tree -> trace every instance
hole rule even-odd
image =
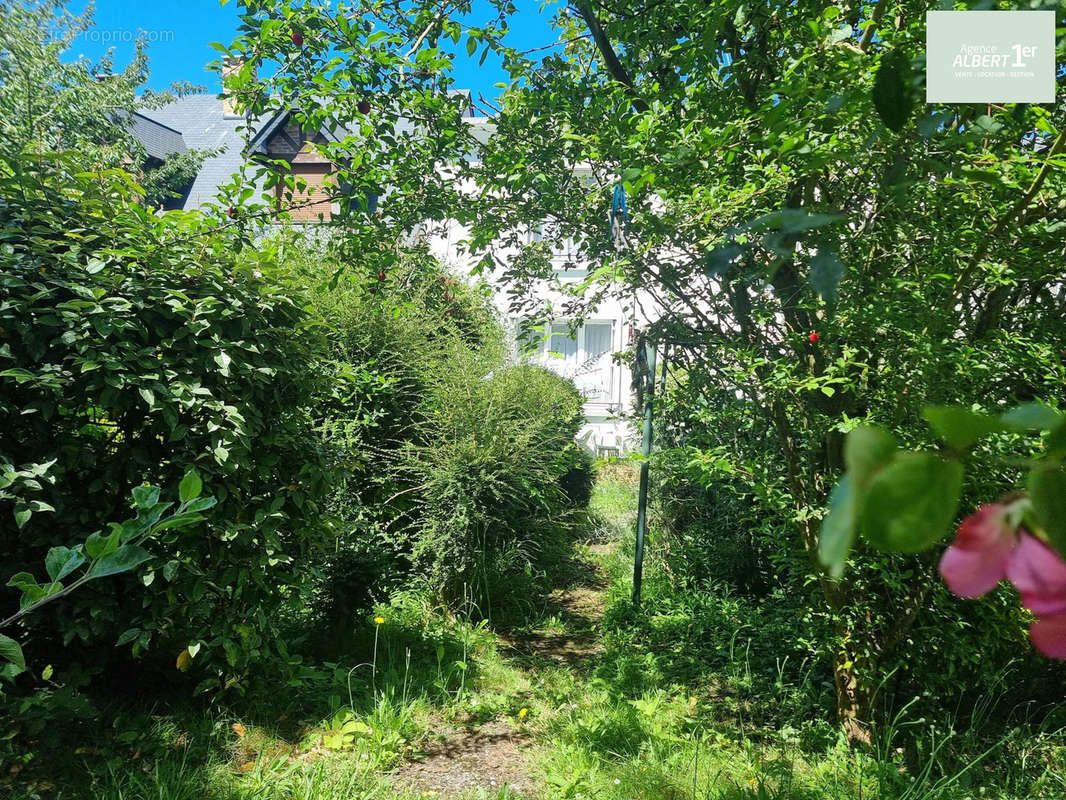
[[[815,3],[764,8],[734,2],[705,4],[613,3],[609,14],[578,2],[578,18],[561,17],[564,52],[538,63],[515,64],[525,82],[509,92],[479,177],[501,200],[479,223],[475,245],[485,246],[507,220],[555,215],[566,233],[583,237],[589,260],[606,265],[573,302],[579,311],[600,291],[645,292],[654,298],[654,336],[668,344],[696,394],[723,388],[743,394],[773,454],[732,452],[737,463],[774,461],[762,479],[789,498],[798,534],[831,613],[840,620],[835,662],[839,715],[846,726],[865,719],[879,664],[889,659],[922,605],[927,569],[914,581],[902,614],[875,614],[871,625],[852,611],[872,604],[814,564],[827,487],[841,466],[841,432],[862,417],[915,425],[922,401],[1006,402],[1062,394],[1042,370],[1063,374],[1053,331],[1061,322],[1061,207],[1054,199],[1063,181],[1056,156],[1063,148],[1062,109],[1008,108],[987,116],[970,107],[915,108],[924,7],[896,7],[892,26],[880,26],[885,6]],[[572,164],[592,160],[607,183],[620,180],[630,198],[629,248],[617,253],[603,232],[608,192],[589,194],[571,179]],[[1023,136],[1032,131],[1054,143],[1042,155],[1021,147]],[[516,152],[536,153],[537,173],[516,170]]]
[[[1062,107],[919,105],[925,4],[805,2],[764,6],[736,0],[673,3],[627,0],[604,5],[580,1],[555,16],[560,39],[545,55],[518,52],[504,43],[509,2],[494,3],[500,16],[481,28],[468,25],[471,3],[366,3],[329,13],[281,2],[249,3],[253,27],[260,53],[284,62],[286,99],[380,86],[394,120],[405,114],[420,118],[421,151],[462,141],[462,130],[440,124],[450,64],[446,40],[499,51],[512,78],[476,168],[458,161],[452,174],[477,180],[477,202],[443,209],[470,224],[469,251],[481,257],[524,225],[550,220],[560,236],[574,238],[593,269],[569,300],[568,315],[587,313],[605,294],[643,299],[654,340],[669,345],[684,401],[668,418],[667,442],[677,448],[724,449],[731,465],[752,476],[808,560],[804,572],[820,586],[816,603],[836,621],[832,652],[839,718],[852,735],[862,737],[874,687],[926,605],[933,566],[927,561],[868,557],[866,579],[843,582],[824,572],[816,556],[829,488],[843,467],[842,435],[862,420],[881,421],[915,443],[931,439],[918,414],[925,403],[978,403],[993,407],[1030,399],[1063,400],[1062,309],[1064,114]],[[741,447],[719,435],[729,424],[692,427],[695,402],[724,394],[743,399],[718,417],[748,429],[748,446]],[[516,287],[530,288],[552,281],[540,260],[520,256],[497,266]],[[623,239],[610,236],[605,226],[615,185],[624,187],[630,212]],[[1011,485],[1012,474],[988,469],[965,492]],[[351,116],[348,100],[335,98],[316,114]],[[302,48],[286,46],[287,30],[304,30]],[[427,209],[411,206],[402,226]],[[592,168],[585,178],[574,174],[579,163]],[[433,151],[441,159],[461,148]]]
[[[71,14],[60,0],[44,0],[31,3],[0,2],[0,152],[11,157],[20,153],[77,152],[86,169],[125,168],[145,182],[145,203],[154,208],[187,186],[209,152],[195,150],[169,155],[159,164],[150,161],[143,145],[129,132],[130,113],[142,107],[155,108],[173,100],[176,95],[203,89],[192,85],[176,83],[170,92],[137,94],[148,77],[148,60],[142,41],[137,41],[132,61],[118,73],[110,53],[95,64],[88,59],[64,60],[76,38],[92,28],[92,6],[82,15]]]

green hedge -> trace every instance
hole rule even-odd
[[[277,608],[301,586],[303,558],[324,537],[320,503],[327,489],[327,462],[310,409],[325,390],[324,341],[296,294],[257,275],[271,266],[253,251],[243,251],[237,229],[212,230],[204,218],[182,215],[155,216],[133,200],[121,174],[97,176],[67,173],[61,164],[25,160],[0,164],[0,417],[0,464],[8,476],[24,465],[48,465],[37,478],[14,480],[3,491],[10,501],[0,515],[0,558],[9,574],[39,564],[48,548],[81,538],[121,514],[130,489],[144,481],[171,487],[193,466],[219,502],[207,525],[168,534],[152,545],[156,558],[136,575],[99,582],[92,591],[51,606],[34,621],[30,651],[80,644],[107,650],[117,644],[173,665],[177,651],[196,641],[203,644],[191,673],[207,690],[238,679],[269,653]],[[0,602],[11,603],[13,595],[4,590]],[[103,652],[83,661],[98,664]]]

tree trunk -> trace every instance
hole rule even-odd
[[[851,657],[846,650],[839,650],[835,653],[833,666],[836,691],[836,709],[838,721],[850,744],[867,746],[871,744],[870,719],[873,694],[868,684],[861,678]]]

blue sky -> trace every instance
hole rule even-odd
[[[148,39],[151,76],[148,86],[153,89],[164,89],[174,81],[183,80],[207,86],[210,92],[219,91],[220,85],[215,74],[204,68],[206,64],[218,58],[218,52],[209,46],[212,41],[229,43],[237,33],[239,5],[235,0],[222,7],[218,0],[96,0],[95,28],[75,43],[69,55],[76,57],[80,54],[96,59],[113,46],[117,67],[127,63],[133,50],[133,40],[139,30],[145,31]],[[507,43],[520,49],[537,47],[555,40],[549,22],[556,2],[542,12],[540,0],[514,0],[520,14],[511,21],[513,31]],[[466,57],[465,39],[456,48],[456,87],[473,89],[475,97],[479,91],[487,97],[495,97],[500,92],[492,86],[509,78],[492,54],[480,68],[477,63],[480,51],[472,57]],[[476,2],[473,20],[481,20],[487,13],[488,3]],[[67,8],[79,14],[86,8],[86,2],[70,2]]]

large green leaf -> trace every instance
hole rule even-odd
[[[845,466],[855,488],[860,491],[865,488],[876,472],[887,464],[896,453],[896,444],[890,433],[876,426],[864,425],[856,428],[847,435],[844,446],[844,458]]]
[[[831,252],[820,250],[811,261],[810,280],[812,286],[825,302],[831,304],[836,302],[838,296],[839,284],[845,272],[845,265]]]
[[[1052,544],[1059,553],[1066,557],[1066,467],[1060,464],[1041,464],[1031,470],[1028,480],[1028,489],[1032,506],[1038,520],[1048,535]]]
[[[923,415],[939,435],[954,448],[961,450],[968,448],[985,435],[1003,430],[1005,426],[998,418],[959,407],[949,406],[928,406],[923,411]]]
[[[183,478],[179,485],[179,497],[182,503],[184,503],[199,497],[202,489],[202,480],[195,469],[190,469]]]
[[[902,453],[873,477],[867,489],[860,514],[860,530],[873,545],[882,550],[892,552],[916,552],[926,549],[947,534],[957,512],[961,496],[963,470],[961,464],[943,459],[933,453]]]
[[[160,496],[160,488],[148,485],[142,485],[134,488],[132,492],[133,498],[136,505],[139,509],[151,508],[157,504]]]
[[[874,106],[885,125],[890,129],[897,132],[902,129],[910,115],[914,104],[913,95],[909,88],[910,66],[905,56],[897,51],[888,51],[882,57],[875,78],[872,95]]]
[[[45,564],[48,575],[54,581],[61,580],[85,562],[85,557],[81,550],[81,546],[74,548],[60,546],[51,548],[46,555]]]
[[[844,475],[831,493],[829,500],[829,511],[821,526],[819,542],[819,559],[833,577],[840,577],[843,573],[847,558],[854,540],[858,514],[857,492],[853,489],[850,475]]]
[[[0,633],[0,659],[4,659],[14,667],[14,670],[7,673],[10,675],[17,675],[26,670],[26,661],[21,647],[18,642]]]
[[[1063,417],[1057,410],[1036,402],[1023,404],[1003,414],[1000,419],[1007,427],[1021,431],[1054,430],[1065,421]]]
[[[89,573],[92,578],[98,578],[129,571],[150,559],[152,555],[143,548],[137,545],[123,545],[110,554],[104,556],[94,563]]]

